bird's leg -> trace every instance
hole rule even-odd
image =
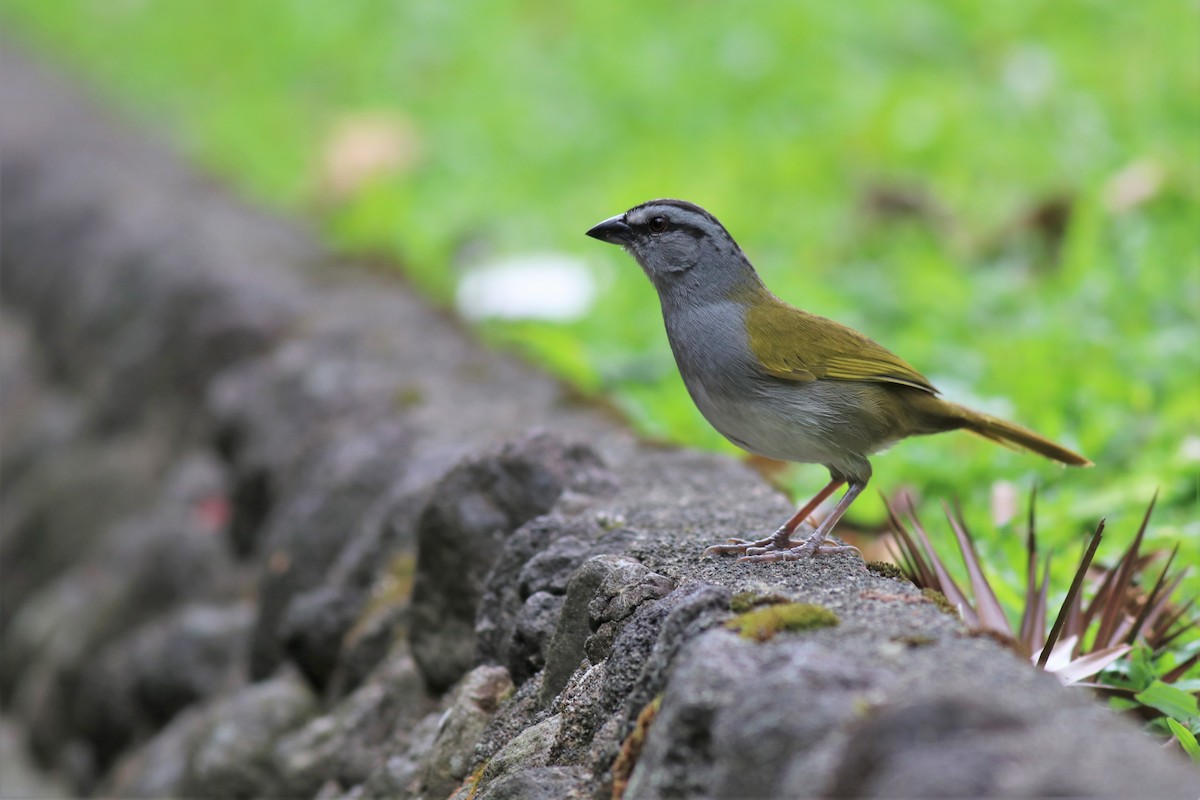
[[[797,527],[807,519],[829,495],[845,482],[839,478],[834,478],[794,515],[771,535],[765,538],[755,541],[739,539],[730,539],[728,544],[710,546],[704,551],[703,558],[712,555],[747,554],[752,547],[761,551],[770,550],[789,550],[795,546],[790,537]]]
[[[845,512],[866,486],[866,482],[852,481],[846,492],[831,512],[812,535],[801,544],[784,550],[769,548],[755,551],[749,550],[738,561],[758,562],[789,561],[821,555],[851,552],[861,553],[856,547],[845,545],[825,545],[825,539],[836,525]]]

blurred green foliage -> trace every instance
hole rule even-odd
[[[962,435],[909,440],[875,462],[878,489],[915,486],[929,499],[961,495],[968,519],[988,516],[995,481],[1042,485],[1039,515],[1045,544],[1077,550],[1099,516],[1108,516],[1112,556],[1131,538],[1151,493],[1162,490],[1148,545],[1182,544],[1185,562],[1200,563],[1200,8],[1183,0],[978,2],[971,0],[739,3],[610,0],[606,3],[274,0],[0,0],[0,14],[18,37],[70,64],[126,110],[169,134],[185,151],[253,198],[312,215],[341,249],[387,254],[433,297],[448,302],[461,269],[474,255],[565,252],[588,262],[604,288],[591,314],[573,323],[489,322],[483,332],[532,353],[587,392],[609,396],[649,435],[732,451],[700,418],[682,389],[662,333],[655,296],[631,258],[581,235],[593,223],[651,197],[674,196],[699,202],[724,221],[778,295],[796,304],[854,326],[901,354],[955,399],[1017,420],[1092,457],[1097,468],[1069,471]],[[340,193],[330,190],[327,161],[340,125],[383,113],[403,130],[406,152],[393,172]],[[1006,537],[980,544],[994,563],[1022,570],[1020,524],[1011,523]],[[823,470],[809,465],[789,474],[798,495],[822,485]],[[853,520],[867,526],[883,519],[880,500],[863,498]]]

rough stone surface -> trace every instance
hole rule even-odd
[[[450,698],[447,709],[439,723],[436,736],[421,779],[421,792],[430,797],[446,797],[466,778],[474,759],[475,745],[486,726],[513,689],[513,683],[503,667],[481,666],[467,674],[459,684]]]
[[[307,721],[316,709],[315,699],[307,685],[295,675],[289,673],[242,689],[210,707],[191,742],[195,748],[186,757],[187,766],[179,786],[171,793],[183,796],[245,798],[286,795],[284,776],[275,761],[275,749],[278,742]]]
[[[765,566],[698,558],[704,544],[773,530],[792,510],[758,475],[729,458],[640,444],[613,418],[513,358],[482,347],[394,280],[333,261],[300,229],[237,203],[156,145],[112,124],[8,47],[0,52],[0,104],[22,112],[0,115],[0,238],[0,404],[0,704],[0,793],[9,795],[9,779],[103,797],[606,798],[627,778],[625,798],[998,795],[1195,797],[1198,771],[1080,690],[1066,690],[989,638],[975,637],[906,584],[871,573],[852,555]],[[840,624],[752,643],[725,628],[731,596],[747,592],[825,606]]]
[[[488,574],[506,538],[527,521],[551,510],[565,490],[607,490],[611,484],[596,455],[586,447],[566,444],[548,434],[535,434],[483,457],[463,463],[448,473],[435,487],[418,521],[418,558],[411,613],[410,642],[430,688],[440,691],[449,687],[468,670],[475,656],[474,624]]]

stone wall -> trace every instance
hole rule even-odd
[[[1065,690],[990,638],[975,636],[905,583],[868,571],[856,556],[768,566],[699,559],[703,544],[770,529],[790,512],[787,502],[736,460],[638,443],[618,422],[528,366],[485,348],[393,279],[339,263],[300,228],[239,203],[153,142],[120,127],[8,48],[2,62],[0,403],[0,664],[5,768],[0,793],[72,791],[103,796],[529,798],[625,798],[982,795],[1194,797],[1197,773],[1079,690]]]

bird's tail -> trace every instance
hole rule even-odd
[[[1092,461],[1026,428],[1004,420],[954,404],[946,403],[953,406],[955,416],[962,420],[962,428],[997,443],[1018,449],[1027,450],[1067,465],[1085,467],[1092,466]]]

